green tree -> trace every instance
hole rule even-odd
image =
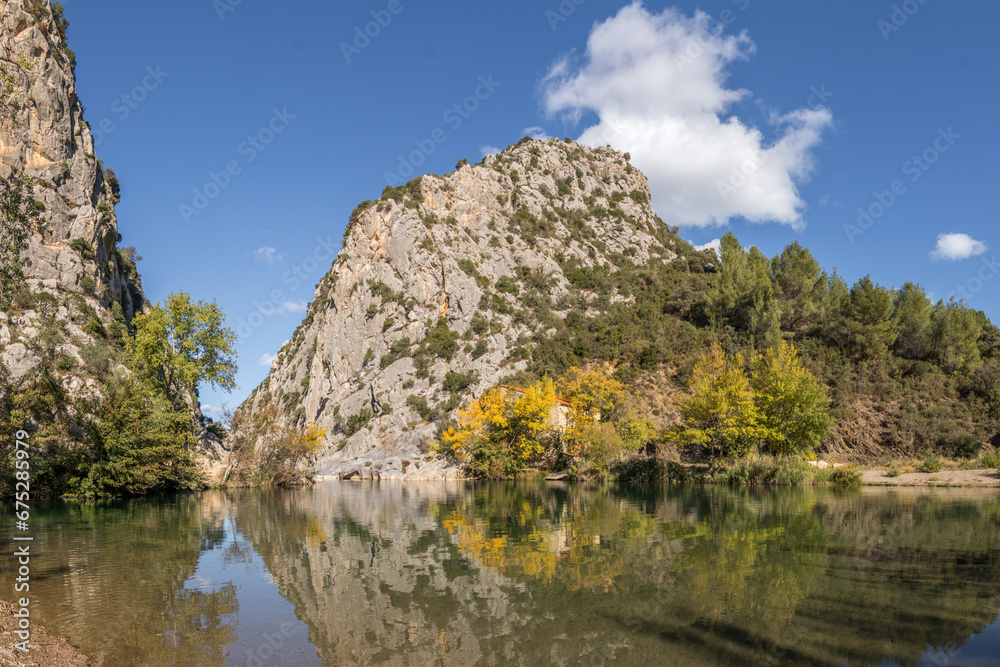
[[[753,390],[744,371],[744,361],[741,355],[728,356],[717,342],[695,364],[690,383],[691,395],[679,398],[677,404],[683,424],[673,429],[671,436],[679,445],[696,444],[708,451],[713,460],[720,458],[735,459],[748,455],[759,442],[763,434],[760,422],[760,412],[755,402]]]
[[[757,355],[752,359],[750,383],[755,392],[755,398],[760,414],[760,421],[765,431],[763,441],[766,448],[772,453],[781,455],[807,452],[819,445],[821,440],[830,430],[832,423],[828,410],[829,401],[823,388],[802,364],[793,345],[783,340],[779,345],[772,347],[766,353]]]
[[[205,382],[228,390],[234,387],[237,367],[234,358],[235,333],[225,325],[224,315],[215,303],[193,302],[187,292],[168,295],[165,305],[155,304],[149,312],[136,315],[133,319],[136,335],[129,341],[128,350],[131,365],[144,379],[161,388],[172,401],[183,400],[191,403],[197,395],[198,383]]]
[[[201,482],[197,464],[191,451],[195,438],[190,417],[186,413],[178,411],[156,390],[125,369],[111,377],[105,385],[100,400],[90,408],[86,426],[90,442],[88,447],[76,450],[77,461],[69,480],[70,489],[78,495],[92,497],[109,497],[196,488]]]
[[[908,359],[924,359],[929,351],[929,340],[931,316],[931,303],[920,285],[908,282],[895,293],[893,303],[893,314],[898,335],[895,345],[896,352],[902,357]]]
[[[895,323],[893,319],[893,297],[889,290],[873,282],[868,275],[852,286],[848,296],[842,307],[845,331],[845,342],[853,354],[862,359],[873,358],[885,353],[890,345],[895,342],[897,335]]]
[[[940,300],[933,308],[930,315],[930,344],[933,352],[942,368],[949,372],[965,368],[976,368],[980,363],[979,341],[983,326],[977,313],[960,302],[952,300],[946,304]]]
[[[32,224],[37,220],[39,212],[44,209],[43,205],[32,197],[33,180],[20,174],[4,180],[0,193],[0,311],[9,309],[14,293],[23,286],[24,281],[22,252],[28,248],[28,240]]]
[[[774,288],[770,278],[767,259],[754,246],[748,252],[739,243],[736,237],[729,231],[721,240],[721,266],[718,272],[715,288],[710,296],[711,309],[716,318],[741,330],[757,330],[753,333],[767,334],[775,322],[770,312],[774,295]]]
[[[770,265],[779,307],[781,330],[800,336],[806,333],[818,324],[823,314],[823,300],[825,295],[827,278],[810,252],[795,242],[786,247],[781,254],[772,259]]]

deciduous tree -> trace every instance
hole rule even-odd
[[[763,436],[758,408],[755,403],[753,390],[744,371],[744,361],[741,355],[728,356],[716,342],[701,357],[693,369],[690,385],[693,394],[678,399],[677,404],[683,424],[673,430],[672,437],[680,444],[696,444],[706,449],[712,458],[739,458],[751,452]]]
[[[762,354],[757,355],[752,359],[750,383],[753,388],[763,430],[763,444],[772,453],[781,455],[807,452],[818,446],[833,424],[828,411],[829,401],[823,388],[802,364],[794,347],[785,340]]]

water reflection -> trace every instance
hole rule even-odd
[[[872,491],[843,494],[806,489],[756,493],[718,488],[686,488],[624,491],[520,485],[426,485],[335,483],[297,492],[239,496],[234,503],[237,527],[248,537],[311,632],[321,657],[329,663],[404,664],[597,663],[756,664],[916,664],[930,647],[956,656],[969,638],[994,623],[1000,610],[1000,510],[995,495]]]
[[[225,665],[224,649],[233,641],[234,615],[237,611],[234,586],[228,584],[209,591],[185,588],[185,582],[194,574],[199,554],[218,545],[223,538],[222,521],[224,516],[220,503],[180,495],[174,499],[58,505],[35,515],[37,533],[32,564],[31,595],[33,612],[45,619],[58,634],[71,636],[99,665],[174,664]]]
[[[32,585],[42,613],[57,634],[69,634],[102,664],[324,664],[463,665],[533,664],[836,665],[1000,664],[1000,503],[995,492],[941,489],[930,491],[869,489],[847,493],[806,488],[759,492],[718,488],[597,488],[516,484],[335,482],[300,490],[216,492],[170,500],[59,507],[41,514],[39,542],[46,550]]]

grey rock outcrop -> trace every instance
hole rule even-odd
[[[134,264],[118,250],[119,234],[114,206],[118,198],[110,178],[95,155],[94,143],[76,92],[72,54],[48,2],[23,3],[6,1],[0,10],[0,73],[4,84],[0,99],[0,178],[25,175],[35,180],[33,197],[45,205],[22,256],[25,279],[34,298],[43,293],[53,298],[34,299],[12,318],[5,315],[0,326],[0,356],[7,371],[15,380],[39,363],[38,341],[45,319],[52,315],[64,338],[58,352],[79,362],[79,348],[93,337],[78,326],[86,322],[82,312],[91,307],[105,326],[112,322],[112,303],[121,304],[121,319],[127,322],[146,300],[134,277]],[[61,380],[70,390],[83,384],[74,373],[62,373]]]
[[[92,343],[115,329],[122,335],[135,314],[147,305],[131,249],[122,249],[115,208],[120,188],[116,176],[96,158],[94,139],[84,117],[75,82],[74,55],[65,42],[65,24],[48,0],[4,2],[0,8],[0,179],[27,176],[34,182],[32,197],[44,205],[20,258],[27,287],[15,300],[9,313],[0,313],[0,381],[15,389],[45,362],[71,398],[95,398],[101,389],[88,358],[104,363]],[[216,437],[201,430],[198,449],[206,475],[216,482],[229,456]],[[200,423],[196,400],[192,419]]]
[[[244,403],[244,409],[259,410],[269,401],[278,401],[299,426],[314,422],[328,431],[327,441],[311,463],[320,478],[345,476],[382,479],[438,478],[460,474],[456,468],[436,459],[428,449],[442,420],[455,406],[526,366],[520,354],[530,335],[546,331],[544,320],[529,315],[530,306],[563,318],[571,311],[588,313],[588,301],[598,297],[572,281],[571,267],[605,266],[609,273],[617,269],[609,257],[638,264],[672,261],[675,238],[650,209],[647,179],[623,155],[608,148],[590,149],[570,142],[525,140],[475,166],[465,165],[447,176],[426,176],[385,192],[377,202],[364,202],[351,217],[342,248],[331,269],[318,286],[305,320],[279,352],[268,377]]]

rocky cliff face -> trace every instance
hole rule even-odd
[[[48,0],[4,1],[0,15],[0,178],[25,175],[35,180],[33,196],[45,206],[30,236],[28,249],[21,254],[27,286],[8,313],[0,313],[0,362],[9,378],[15,380],[37,366],[46,352],[63,361],[54,370],[71,393],[94,391],[96,381],[72,369],[85,362],[79,354],[98,328],[127,323],[145,301],[131,256],[121,253],[114,206],[118,198],[116,178],[96,158],[93,140],[74,86],[73,55],[65,41],[65,25],[59,12],[54,15]]]
[[[628,157],[608,148],[591,149],[568,142],[524,140],[475,166],[466,165],[446,176],[425,176],[398,188],[387,188],[380,200],[362,203],[352,215],[341,252],[317,288],[306,318],[278,355],[268,376],[243,406],[258,411],[266,402],[279,402],[299,425],[314,422],[328,430],[328,441],[313,461],[317,474],[417,478],[452,474],[426,450],[441,420],[461,402],[526,366],[525,355],[530,336],[550,330],[552,318],[587,315],[596,295],[573,276],[582,267],[604,266],[610,274],[622,262],[671,262],[678,240],[651,211],[646,178],[628,163]]]

